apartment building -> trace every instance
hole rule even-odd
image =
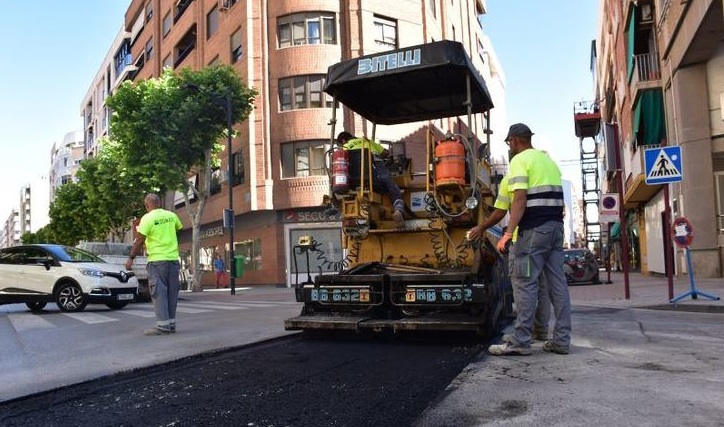
[[[290,285],[298,276],[330,269],[330,264],[313,256],[309,261],[292,250],[301,235],[312,235],[327,255],[327,261],[342,260],[341,237],[338,219],[326,213],[321,203],[329,185],[324,166],[324,154],[330,147],[332,99],[323,92],[327,68],[340,60],[443,39],[460,41],[485,79],[495,104],[503,105],[504,77],[489,40],[485,36],[479,19],[486,11],[485,0],[401,0],[396,2],[351,0],[245,0],[133,0],[126,12],[124,28],[104,67],[115,66],[116,80],[131,79],[135,81],[159,76],[165,67],[198,69],[215,64],[232,64],[244,82],[259,91],[252,114],[244,123],[238,124],[232,146],[233,176],[216,173],[219,185],[207,203],[202,221],[200,254],[205,283],[212,283],[210,263],[214,252],[228,254],[228,231],[222,226],[222,214],[227,205],[229,188],[233,193],[235,220],[235,254],[246,256],[244,276],[236,283]],[[404,125],[377,127],[376,139],[386,141],[406,141],[407,155],[418,168],[424,168],[423,143],[428,130],[462,132],[461,120],[456,118]],[[338,109],[336,131],[346,130],[358,136],[371,136],[372,125],[344,108]],[[187,257],[191,246],[190,221],[179,196],[173,202],[186,228],[179,234],[182,253]],[[505,108],[495,109],[492,114],[495,134],[505,133]],[[485,118],[473,117],[473,132],[485,139]],[[98,98],[90,96],[84,104],[84,111],[96,110]],[[86,125],[94,121],[92,113]],[[219,171],[228,170],[223,163]]]
[[[79,169],[80,163],[85,157],[84,140],[82,131],[73,131],[66,134],[61,142],[53,144],[51,151],[50,161],[51,165],[49,175],[49,180],[50,202],[54,200],[57,191],[61,186],[74,181],[77,170]]]
[[[20,244],[20,238],[21,234],[20,229],[19,211],[16,209],[12,209],[11,213],[4,223],[2,229],[0,229],[0,248],[4,248],[14,246]]]
[[[24,233],[35,233],[40,229],[49,223],[49,206],[50,194],[48,176],[42,176],[36,178],[31,182],[23,186],[20,191],[19,206],[19,222],[20,236]]]
[[[619,234],[628,241],[631,252],[629,259],[631,269],[649,273],[666,273],[666,248],[671,245],[670,228],[664,215],[669,204],[672,218],[684,216],[692,223],[696,236],[691,247],[694,274],[701,277],[722,277],[724,235],[724,198],[724,109],[724,13],[721,0],[601,0],[602,23],[597,41],[597,96],[603,121],[612,126],[604,126],[607,159],[604,192],[618,191],[617,169],[622,171],[623,204],[626,219]],[[682,150],[682,182],[673,184],[649,185],[645,183],[645,149],[668,145],[680,145]],[[683,251],[679,249],[670,263],[680,273],[686,271]],[[615,234],[615,223],[610,234]]]

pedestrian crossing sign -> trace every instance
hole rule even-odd
[[[652,185],[664,184],[682,181],[682,165],[681,146],[671,146],[667,147],[660,147],[645,150],[645,184]]]

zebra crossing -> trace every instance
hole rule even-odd
[[[89,305],[85,311],[72,313],[58,311],[54,312],[47,310],[42,314],[35,314],[28,311],[9,313],[4,316],[0,315],[0,320],[5,316],[14,330],[18,333],[29,331],[46,330],[59,327],[59,323],[65,323],[67,319],[84,324],[94,325],[122,321],[131,317],[150,319],[155,317],[152,304],[132,304],[120,310],[106,310],[100,305]],[[188,315],[193,315],[217,311],[239,311],[257,308],[267,308],[298,303],[290,302],[248,301],[240,302],[198,301],[179,301],[177,308],[177,313]],[[99,308],[98,312],[93,310]]]

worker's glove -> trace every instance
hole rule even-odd
[[[482,236],[482,229],[480,226],[476,226],[472,228],[466,233],[466,237],[468,241],[474,241],[478,239]]]
[[[508,252],[508,248],[510,243],[512,239],[512,233],[509,232],[505,232],[501,238],[497,243],[497,249],[500,253],[505,254]]]

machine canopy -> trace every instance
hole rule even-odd
[[[470,76],[470,88],[471,114],[480,113],[494,108],[484,80],[473,65],[461,43],[453,41],[439,41],[360,57],[340,62],[329,67],[324,90],[352,110],[374,123],[388,125],[448,117],[467,115],[468,94],[466,77]]]

